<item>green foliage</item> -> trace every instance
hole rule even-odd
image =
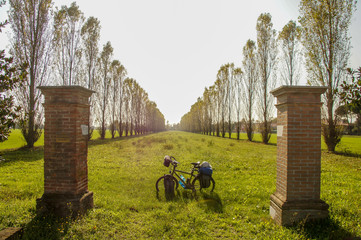
[[[301,0],[300,5],[300,15],[299,19],[302,29],[302,43],[305,49],[306,67],[308,74],[309,84],[317,86],[328,86],[327,92],[323,95],[325,120],[328,124],[323,129],[324,138],[328,146],[329,151],[333,152],[341,136],[337,126],[339,122],[336,115],[334,117],[334,103],[338,101],[337,90],[340,86],[341,80],[346,74],[345,70],[350,56],[350,42],[349,29],[351,22],[352,15],[356,8],[356,1],[352,0],[343,1],[323,0]]]
[[[15,126],[15,120],[19,117],[18,113],[21,109],[20,106],[14,107],[14,96],[7,96],[6,92],[10,91],[17,86],[17,84],[21,83],[26,76],[26,70],[25,72],[26,65],[22,66],[19,70],[18,67],[13,64],[13,58],[9,58],[5,57],[5,51],[0,49],[0,142],[7,140],[11,128]],[[0,22],[0,33],[2,30],[8,22],[6,19],[4,22]],[[0,8],[5,4],[5,1],[0,1]]]
[[[9,58],[5,57],[5,51],[1,49],[0,54],[0,142],[6,141],[9,134],[10,134],[11,128],[15,127],[15,121],[19,116],[20,106],[15,106],[14,99],[13,95],[6,94],[6,92],[10,93],[17,85],[23,82],[25,77],[27,73],[24,69],[26,69],[26,64],[20,67],[13,65],[13,58]]]
[[[212,239],[220,238],[225,239],[338,239],[361,235],[360,214],[361,203],[355,199],[361,199],[360,175],[360,158],[322,153],[322,177],[321,198],[330,204],[330,219],[317,223],[302,223],[291,228],[285,228],[275,225],[269,215],[269,197],[275,191],[276,171],[276,146],[181,132],[164,132],[145,136],[110,140],[95,140],[90,142],[88,155],[89,177],[89,190],[94,192],[95,208],[89,211],[85,217],[71,221],[67,219],[57,219],[53,217],[41,218],[35,216],[35,199],[41,197],[43,190],[43,154],[42,149],[9,151],[1,152],[7,160],[0,163],[0,230],[6,227],[15,226],[25,227],[24,238],[29,239]],[[159,200],[155,191],[155,181],[169,170],[163,166],[163,157],[167,154],[175,156],[180,163],[179,169],[189,170],[193,161],[209,161],[214,169],[213,176],[216,182],[215,194],[211,195],[199,195],[195,199],[188,190],[179,189],[173,201]],[[165,144],[174,145],[173,149],[164,149]],[[360,145],[360,137],[352,139]],[[246,139],[246,133],[241,136]]]
[[[351,111],[356,114],[361,114],[361,67],[360,67],[355,71],[351,69],[348,69],[349,74],[351,78],[350,82],[344,81],[341,85],[341,90],[339,93],[342,101],[344,101],[348,106]]]
[[[26,147],[26,143],[20,129],[13,129],[11,132],[7,141],[0,143],[0,151],[3,150],[12,150],[24,147],[25,145]],[[44,134],[42,134],[40,138],[38,140],[34,145],[35,147],[39,147],[44,145]]]

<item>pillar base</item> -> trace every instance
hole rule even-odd
[[[88,191],[83,194],[76,195],[70,194],[46,194],[44,193],[42,197],[36,200],[36,205],[37,213],[41,215],[50,212],[59,217],[68,217],[70,216],[74,218],[80,215],[85,214],[88,209],[93,208],[94,204],[93,203],[93,192]]]
[[[270,204],[270,215],[278,225],[285,226],[290,226],[303,220],[310,221],[310,220],[323,219],[328,217],[328,211],[329,205],[322,200],[305,200],[285,201],[281,200],[276,194],[272,194]]]

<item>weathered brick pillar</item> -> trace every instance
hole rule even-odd
[[[37,209],[39,213],[51,212],[58,216],[64,217],[71,215],[83,214],[86,210],[93,207],[93,193],[88,191],[88,178],[87,159],[88,143],[89,107],[88,100],[93,91],[77,86],[45,86],[39,88],[45,97],[44,107],[45,111],[44,148],[44,195],[39,199],[37,199]]]
[[[277,224],[285,226],[298,222],[304,219],[308,220],[328,217],[328,205],[320,199],[321,156],[321,95],[326,91],[327,87],[293,86],[283,86],[270,92],[277,98],[277,169],[276,192],[271,195],[270,210],[270,214]]]

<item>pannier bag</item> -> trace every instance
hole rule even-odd
[[[166,155],[164,158],[164,162],[163,165],[167,167],[169,167],[169,166],[172,161],[170,157],[171,156]]]
[[[199,170],[200,174],[204,175],[211,176],[213,172],[211,165],[207,162],[202,162],[202,164],[200,164],[200,168]]]
[[[202,188],[208,188],[210,186],[211,180],[210,181],[213,171],[211,166],[208,162],[204,161],[206,162],[202,162],[202,164],[200,164],[200,170],[199,168],[200,178],[200,183]]]
[[[210,186],[211,180],[210,181],[211,177],[212,176],[206,175],[201,175],[200,180],[200,184],[202,188],[208,188]]]

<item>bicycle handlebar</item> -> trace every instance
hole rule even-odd
[[[175,157],[171,156],[170,155],[170,159],[172,160],[172,165],[176,164],[177,165],[180,163],[176,161]]]

